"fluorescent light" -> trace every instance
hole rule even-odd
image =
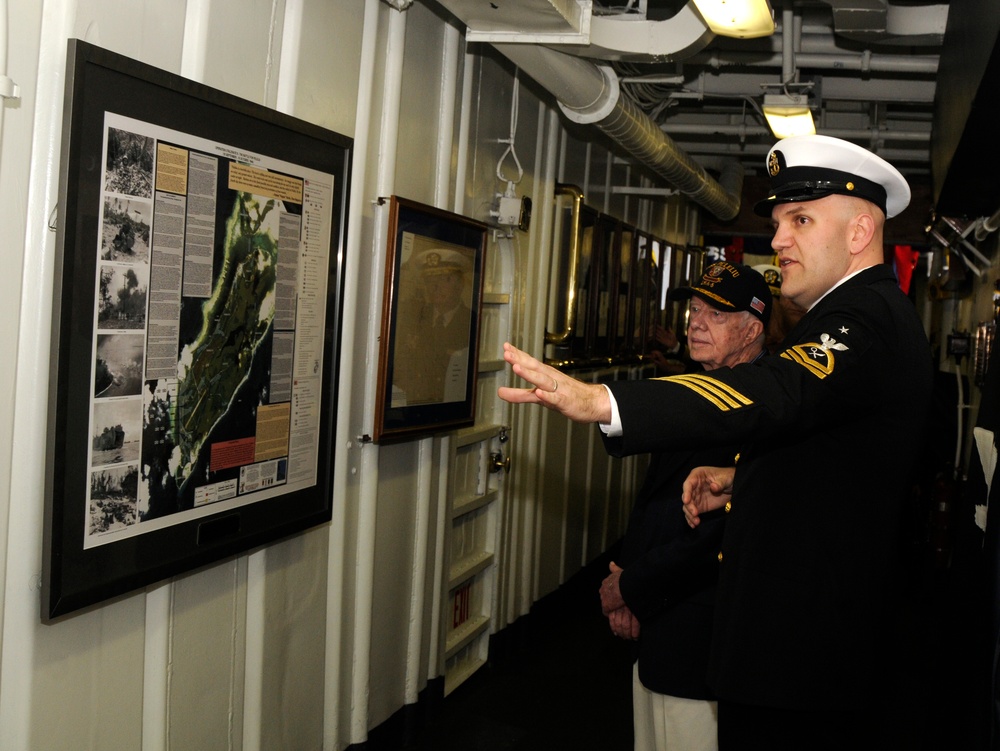
[[[805,95],[765,95],[763,106],[764,115],[773,134],[779,139],[795,135],[812,135],[816,133],[814,121]]]
[[[743,38],[753,38],[773,35],[775,28],[773,13],[768,0],[693,0],[694,5],[711,31],[720,36]]]

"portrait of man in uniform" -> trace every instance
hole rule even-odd
[[[420,248],[414,247],[406,263],[407,273],[401,275],[400,303],[397,318],[397,332],[394,351],[393,407],[465,401],[466,394],[472,319],[471,303],[473,292],[471,271],[473,267],[472,253],[468,249],[448,246],[438,242],[432,247]]]

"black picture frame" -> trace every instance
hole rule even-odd
[[[479,340],[486,245],[488,227],[485,223],[395,195],[389,197],[386,268],[381,329],[375,422],[372,439],[376,442],[417,437],[473,424],[475,416]],[[438,317],[435,307],[447,312]]]
[[[79,40],[69,40],[60,171],[47,455],[41,617],[48,622],[122,594],[331,520],[335,422],[352,139]]]

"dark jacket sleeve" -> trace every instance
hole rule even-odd
[[[704,373],[638,381],[616,381],[608,384],[621,416],[623,436],[605,439],[607,451],[616,456],[656,451],[697,450],[718,445],[720,441],[745,445],[765,441],[779,433],[783,436],[813,434],[818,428],[826,429],[873,404],[882,392],[867,387],[877,375],[877,365],[866,358],[880,329],[871,322],[881,314],[876,300],[862,300],[859,294],[841,294],[839,306],[826,312],[818,306],[803,318],[780,353],[751,363]]]
[[[652,548],[625,566],[619,581],[621,592],[626,604],[641,623],[682,601],[707,591],[714,585],[718,575],[718,552],[721,546],[724,521],[722,510],[707,516],[696,529],[687,528],[678,501],[669,505],[681,518],[680,524],[684,526],[670,541]]]
[[[682,486],[692,469],[699,466],[727,466],[732,464],[735,453],[733,447],[725,446],[711,451],[660,453],[651,455],[645,478],[635,498],[618,563],[623,569],[619,584],[626,603],[641,622],[689,598],[698,596],[713,587],[718,575],[718,553],[720,549],[725,512],[721,510],[704,515],[701,525],[693,529],[687,525],[681,500]]]

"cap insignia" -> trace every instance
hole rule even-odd
[[[856,188],[853,182],[848,181],[845,186],[847,190],[852,191]]]
[[[768,157],[768,172],[771,177],[777,176],[781,168],[781,160],[779,157],[780,152],[777,150],[773,150]]]
[[[425,258],[424,262],[425,266],[430,268],[440,266],[441,259],[441,255],[437,253],[428,253]]]

